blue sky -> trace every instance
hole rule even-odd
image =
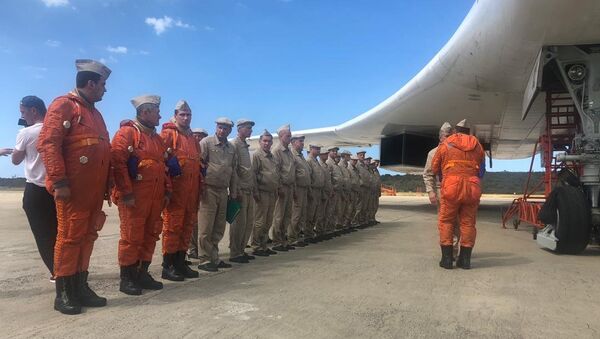
[[[368,0],[157,0],[139,1],[110,0],[24,0],[4,2],[0,18],[0,110],[3,122],[0,126],[0,147],[12,147],[17,130],[18,102],[25,95],[38,95],[49,104],[52,99],[74,88],[74,60],[81,57],[103,60],[113,71],[107,85],[108,91],[99,106],[112,136],[121,120],[133,117],[134,111],[129,101],[131,97],[146,93],[162,95],[162,123],[171,116],[176,100],[186,98],[193,110],[193,127],[204,127],[212,133],[215,119],[221,115],[236,119],[246,117],[256,121],[255,132],[265,128],[272,130],[288,122],[295,130],[336,125],[368,110],[398,90],[430,60],[452,35],[471,7],[473,0],[432,1]],[[493,170],[528,170],[529,160],[495,161]],[[0,158],[0,176],[22,176],[22,168],[13,166],[7,158]],[[377,158],[379,149],[373,148],[372,152]]]

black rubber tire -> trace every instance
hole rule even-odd
[[[580,189],[572,186],[564,185],[554,189],[551,193],[539,214],[540,220],[547,224],[555,224],[555,235],[559,239],[556,251],[560,253],[571,254],[577,254],[583,251],[588,245],[590,238],[591,212],[585,193]]]

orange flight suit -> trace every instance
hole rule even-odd
[[[480,165],[484,158],[484,151],[476,137],[460,133],[449,136],[439,147],[432,161],[432,169],[434,174],[442,174],[440,206],[438,220],[438,225],[440,237],[440,246],[453,245],[453,226],[458,216],[460,228],[460,245],[464,247],[473,248],[476,237],[476,216],[481,194],[480,181],[478,174]]]
[[[161,213],[164,206],[164,198],[171,194],[170,180],[166,173],[165,161],[166,155],[166,148],[161,137],[152,129],[144,126],[137,121],[125,120],[112,140],[111,159],[115,181],[115,186],[113,192],[113,200],[118,206],[120,221],[120,237],[118,251],[119,266],[129,266],[141,261],[151,262],[157,241],[162,229]],[[128,169],[127,162],[130,157],[138,158],[137,174],[136,178],[131,178]],[[132,208],[124,204],[123,199],[135,198],[135,204]]]
[[[161,136],[170,156],[176,156],[182,170],[182,175],[172,178],[172,195],[169,204],[163,211],[163,254],[187,251],[191,238],[194,226],[197,222],[199,199],[200,169],[201,171],[199,144],[190,132],[181,132],[174,123],[164,123]]]
[[[59,277],[69,276],[88,270],[91,255],[98,231],[103,226],[106,216],[102,210],[103,200],[108,197],[108,188],[110,161],[110,147],[109,136],[101,113],[75,90],[66,95],[56,98],[49,107],[40,133],[37,147],[47,171],[46,184],[48,191],[52,194],[55,188],[69,186],[72,195],[68,201],[56,200],[58,227],[54,256],[54,276]]]

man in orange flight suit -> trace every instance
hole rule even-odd
[[[484,150],[475,136],[468,135],[469,129],[465,119],[455,126],[456,133],[448,137],[439,147],[432,161],[432,168],[434,175],[442,174],[440,206],[438,220],[442,258],[439,264],[443,268],[452,269],[453,263],[453,230],[456,219],[458,217],[460,228],[460,253],[456,265],[465,269],[470,269],[470,259],[476,236],[476,217],[481,194],[479,171],[484,158]]]
[[[119,242],[118,257],[121,273],[120,291],[129,295],[142,295],[142,289],[159,290],[163,288],[163,284],[154,280],[148,272],[157,241],[162,229],[161,213],[171,194],[170,181],[166,172],[165,162],[166,148],[161,138],[156,132],[155,127],[159,125],[160,115],[160,96],[152,95],[143,95],[130,100],[137,111],[135,120],[124,120],[112,141],[111,160],[115,181],[115,187],[113,191],[113,200],[118,206],[120,221],[121,236]]]
[[[192,234],[194,225],[197,221],[199,198],[200,170],[201,170],[199,145],[190,128],[192,117],[191,109],[185,100],[180,100],[176,105],[172,122],[164,123],[161,135],[169,156],[167,163],[172,182],[172,197],[163,212],[163,265],[162,278],[174,281],[181,281],[185,278],[195,278],[199,276],[198,272],[189,268],[185,261],[185,256],[188,249]]]
[[[99,296],[91,290],[87,283],[89,263],[97,233],[103,226],[106,216],[102,210],[103,200],[108,197],[109,184],[110,150],[109,136],[101,113],[93,105],[101,100],[106,90],[105,85],[111,71],[104,64],[91,60],[76,60],[76,89],[66,95],[56,98],[49,107],[40,133],[37,147],[47,171],[46,186],[48,190],[55,198],[58,224],[54,256],[54,275],[56,279],[56,296],[53,308],[65,314],[81,314],[81,306],[96,307],[106,306],[106,299]]]

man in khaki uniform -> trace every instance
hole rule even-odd
[[[357,166],[360,178],[361,184],[361,190],[359,198],[359,213],[357,217],[357,221],[361,228],[367,227],[366,215],[368,206],[368,197],[370,186],[370,174],[366,165],[365,157],[366,151],[357,152],[358,161]]]
[[[350,222],[349,217],[351,205],[351,194],[352,178],[350,170],[348,168],[348,160],[350,155],[350,151],[344,150],[340,154],[340,160],[338,165],[342,171],[343,176],[344,180],[343,191],[343,203],[342,205],[339,219],[343,229],[347,232],[350,231]]]
[[[237,164],[234,147],[227,139],[233,127],[233,122],[227,118],[218,118],[216,122],[216,131],[214,135],[205,138],[200,142],[201,160],[206,171],[200,204],[198,227],[199,231],[198,242],[200,249],[199,258],[201,262],[198,268],[209,272],[215,272],[220,268],[228,268],[232,266],[220,260],[218,245],[224,234],[226,223],[226,212],[228,201],[228,189],[230,193],[230,199],[237,199],[237,176],[236,172]]]
[[[331,174],[333,189],[333,194],[331,206],[328,214],[331,219],[330,225],[334,228],[330,230],[338,234],[341,226],[339,218],[341,214],[342,204],[343,187],[344,183],[343,172],[336,162],[338,147],[332,147],[328,149],[329,154],[326,163]]]
[[[299,247],[305,247],[307,244],[299,234],[305,227],[307,210],[308,196],[311,195],[311,169],[309,165],[306,161],[303,154],[305,136],[295,136],[291,138],[292,148],[292,153],[296,162],[295,169],[296,178],[295,181],[295,188],[293,193],[292,216],[292,221],[288,230],[288,240],[292,246]]]
[[[373,219],[377,224],[381,222],[376,220],[376,215],[379,208],[379,199],[381,196],[381,183],[382,185],[381,177],[380,173],[378,169],[380,162],[378,159],[375,159],[373,165],[373,171],[376,185],[375,186],[374,199],[375,197],[374,204]]]
[[[229,261],[239,263],[247,263],[255,257],[250,255],[245,252],[245,248],[250,238],[254,224],[254,212],[255,198],[258,194],[256,187],[256,179],[252,167],[248,144],[246,143],[246,139],[251,136],[254,122],[246,119],[240,119],[236,122],[238,134],[232,143],[234,147],[237,161],[236,173],[237,177],[237,195],[241,208],[235,220],[230,226],[230,257]]]
[[[291,137],[291,132],[289,124],[278,128],[279,143],[273,151],[273,155],[280,168],[280,186],[278,192],[278,197],[276,202],[273,222],[272,226],[273,230],[273,242],[275,246],[272,249],[276,251],[287,251],[296,248],[288,244],[286,230],[291,223],[292,207],[292,197],[296,178],[295,167],[296,166],[294,156],[289,148]]]
[[[198,245],[197,241],[198,237],[198,220],[197,220],[193,227],[192,238],[191,237],[189,248],[187,254],[189,258],[198,259]],[[192,134],[199,144],[203,138],[207,137],[208,133],[205,129],[201,128],[192,128]],[[201,187],[199,192],[200,196],[202,193],[201,191],[202,187]],[[201,173],[201,180],[203,180],[203,176]]]
[[[319,164],[323,170],[324,179],[323,192],[321,198],[321,204],[317,209],[317,224],[315,228],[319,240],[326,240],[331,238],[330,234],[331,230],[330,223],[331,219],[330,216],[330,209],[333,203],[332,197],[334,193],[333,188],[331,172],[326,162],[330,152],[323,152],[319,154],[320,161]]]
[[[306,160],[311,169],[311,192],[308,201],[307,213],[304,234],[307,241],[312,243],[317,242],[315,230],[318,226],[318,217],[319,215],[318,210],[322,207],[323,189],[325,182],[325,175],[323,167],[319,164],[318,159],[321,147],[316,145],[309,145],[309,153]]]
[[[361,184],[360,177],[357,166],[358,160],[357,156],[349,156],[351,161],[347,164],[351,174],[351,200],[349,205],[351,205],[349,217],[352,227],[358,226],[357,217],[360,211],[359,201],[360,197],[361,189]]]
[[[273,143],[273,137],[266,129],[261,135],[259,139],[259,148],[252,156],[252,170],[256,178],[257,186],[257,191],[255,207],[255,211],[254,234],[252,238],[253,255],[260,256],[268,256],[278,253],[267,247],[269,231],[273,222],[273,216],[281,179],[280,176],[280,165],[271,152],[271,148]]]
[[[437,207],[441,197],[440,186],[440,181],[438,177],[433,174],[432,167],[432,161],[437,151],[438,147],[437,146],[429,151],[423,173],[423,179],[426,191],[428,195],[431,205],[436,205]],[[441,145],[453,132],[451,124],[447,122],[444,122],[439,131],[439,139]],[[456,223],[454,228],[453,251],[453,258],[457,257],[459,249],[460,231],[458,223]]]

